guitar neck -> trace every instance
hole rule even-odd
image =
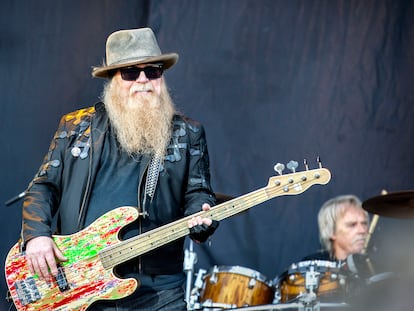
[[[252,193],[215,206],[208,211],[200,212],[171,223],[129,239],[101,251],[99,255],[102,263],[105,268],[111,268],[128,260],[146,253],[185,236],[189,234],[189,230],[187,222],[193,217],[197,216],[208,217],[219,221],[234,215],[250,208],[267,200],[265,189],[257,190]]]
[[[102,250],[99,254],[102,263],[105,268],[111,268],[126,261],[151,251],[185,236],[189,234],[189,230],[187,222],[193,217],[199,216],[213,219],[219,221],[244,211],[252,207],[275,197],[285,195],[295,195],[303,192],[314,184],[325,184],[329,182],[330,178],[330,172],[326,169],[320,169],[273,177],[269,180],[269,184],[265,187],[213,207],[207,211],[202,211],[197,213],[126,240]]]

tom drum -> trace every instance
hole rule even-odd
[[[204,277],[203,286],[200,295],[200,301],[203,307],[215,307],[228,309],[231,308],[254,306],[272,303],[274,296],[274,288],[271,283],[267,281],[266,277],[260,273],[251,269],[239,266],[214,266]]]
[[[318,301],[324,298],[331,301],[341,300],[346,292],[346,279],[344,275],[340,273],[340,263],[321,260],[310,260],[297,263],[291,265],[288,270],[275,280],[276,287],[275,302],[280,303],[287,303],[301,298],[302,297],[309,296],[306,298],[318,297]]]

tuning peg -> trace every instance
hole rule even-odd
[[[297,166],[298,168],[298,163],[299,162],[295,161],[292,160],[287,163],[287,168],[291,170],[294,174],[296,170]]]
[[[274,167],[274,170],[280,175],[284,174],[283,173],[284,168],[285,170],[285,165],[281,163],[277,163]]]
[[[319,168],[322,168],[322,165],[320,156],[318,156],[316,160],[318,164]]]
[[[306,170],[310,170],[309,169],[308,163],[306,159],[305,158],[303,162]]]

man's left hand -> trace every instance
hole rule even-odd
[[[190,238],[195,241],[200,243],[205,242],[208,238],[210,236],[214,233],[218,226],[219,222],[215,220],[208,218],[197,216],[188,221],[188,226],[190,229]],[[211,208],[209,204],[205,203],[202,206],[202,210],[207,211]]]

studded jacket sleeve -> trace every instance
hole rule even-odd
[[[48,151],[38,171],[28,187],[23,203],[22,226],[22,241],[25,242],[32,238],[39,236],[50,236],[54,230],[55,216],[60,206],[62,200],[63,190],[68,184],[72,184],[71,188],[82,189],[81,185],[84,181],[85,177],[78,174],[88,172],[89,158],[87,155],[88,143],[90,140],[90,121],[91,117],[94,113],[94,108],[83,109],[66,115],[61,118],[57,131],[53,137]],[[82,191],[71,191],[71,200],[73,204],[73,208],[77,209]],[[84,167],[84,169],[72,169],[75,167]],[[72,193],[78,193],[73,196]],[[68,218],[66,221],[72,221]]]

